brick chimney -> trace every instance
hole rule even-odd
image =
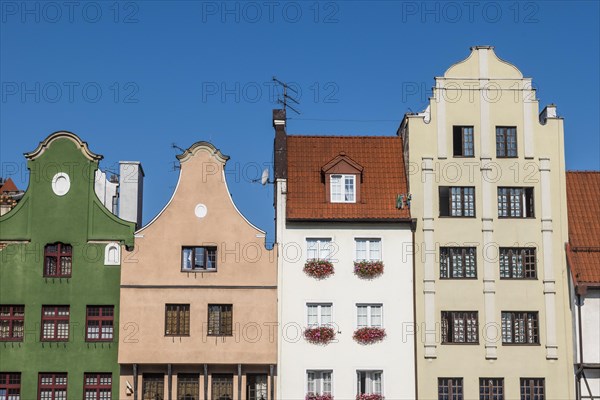
[[[287,179],[287,144],[286,121],[286,109],[273,109],[273,126],[275,130],[274,149],[274,171],[275,179]]]
[[[125,220],[136,223],[136,229],[141,228],[142,224],[143,187],[144,173],[140,162],[134,161],[120,161],[119,186],[119,205],[118,216]]]

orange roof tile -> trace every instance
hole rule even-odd
[[[396,209],[396,195],[408,193],[407,182],[404,164],[402,138],[394,136],[287,136],[288,179],[287,190],[287,220],[383,221],[410,220],[410,213],[407,207]],[[341,154],[343,153],[354,162],[363,167],[360,200],[356,203],[330,203],[326,197],[326,188],[322,176],[322,168]]]
[[[0,193],[9,192],[17,192],[19,191],[15,184],[14,183],[11,178],[8,178],[0,188]]]
[[[567,201],[569,233],[569,244],[567,250],[567,258],[573,274],[573,278],[577,284],[600,284],[600,171],[588,172],[573,171],[566,174]]]

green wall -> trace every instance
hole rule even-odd
[[[113,379],[113,399],[118,399],[119,368],[117,360],[118,343],[120,266],[104,266],[105,244],[96,241],[116,241],[132,248],[135,224],[118,219],[104,207],[94,193],[94,173],[101,157],[90,153],[92,159],[85,157],[87,146],[71,133],[52,134],[40,145],[47,146],[42,153],[28,156],[28,166],[30,173],[29,186],[23,198],[13,210],[0,218],[0,242],[9,243],[0,253],[0,304],[25,304],[25,333],[23,342],[0,342],[0,372],[21,372],[21,398],[25,400],[37,399],[38,372],[68,372],[68,399],[83,399],[83,377],[85,372],[111,372]],[[70,337],[68,342],[41,342],[40,337],[41,305],[70,305]],[[86,305],[115,305],[114,338],[111,343],[85,342]],[[44,246],[55,241],[73,245],[72,278],[43,278]],[[67,173],[71,181],[70,191],[62,197],[53,192],[51,182],[57,172]],[[121,263],[128,253],[124,251],[121,255]]]

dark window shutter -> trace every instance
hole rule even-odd
[[[440,186],[439,189],[439,200],[440,216],[449,216],[450,214],[450,206],[449,187],[445,186]]]
[[[456,156],[464,156],[463,152],[462,133],[462,127],[458,126],[454,126],[453,129],[453,155]]]
[[[531,187],[525,189],[526,203],[527,210],[525,211],[527,212],[526,216],[529,217],[534,217],[534,205],[533,188]]]

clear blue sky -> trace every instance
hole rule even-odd
[[[288,121],[289,134],[394,134],[405,112],[422,110],[435,76],[440,76],[451,64],[468,56],[470,45],[494,45],[498,56],[516,65],[526,76],[533,77],[541,106],[554,102],[565,119],[566,156],[568,169],[600,169],[599,83],[600,71],[599,1],[403,2],[332,1],[270,2],[172,1],[25,2],[0,1],[0,148],[1,176],[11,175],[19,187],[27,186],[26,172],[12,173],[15,163],[24,166],[22,153],[34,149],[40,140],[56,130],[70,130],[89,142],[92,151],[105,155],[100,167],[111,168],[120,160],[141,160],[146,171],[144,213],[146,223],[161,210],[170,197],[178,176],[172,167],[177,152],[170,147],[173,142],[184,149],[199,140],[209,140],[231,157],[228,169],[229,187],[240,210],[273,238],[272,188],[250,183],[272,159],[271,109],[278,107],[273,103],[271,76],[295,83],[301,90],[301,114]]]

